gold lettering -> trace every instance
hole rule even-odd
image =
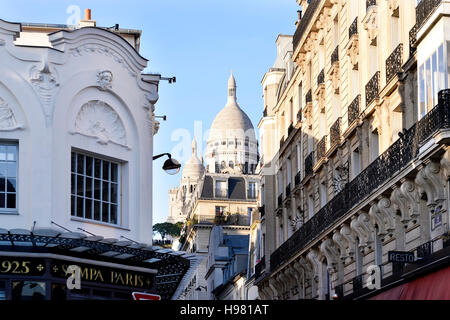
[[[140,274],[137,278],[137,279],[139,283],[139,287],[143,287],[144,285],[143,280],[143,276],[141,275]]]
[[[132,280],[133,275],[129,273],[126,273],[126,285],[131,285],[129,286],[133,285]]]
[[[89,280],[88,275],[89,275],[88,268],[84,267],[86,268],[82,268],[81,271],[81,278],[87,280]]]

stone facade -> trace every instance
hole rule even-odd
[[[298,20],[296,33],[291,37],[293,68],[270,69],[263,80],[265,111],[259,126],[265,127],[261,140],[262,150],[260,172],[263,187],[267,186],[275,192],[264,192],[261,245],[265,256],[256,268],[256,281],[261,297],[265,299],[319,299],[368,297],[382,291],[367,289],[368,267],[378,266],[384,286],[398,278],[411,266],[394,264],[388,260],[388,251],[410,251],[419,260],[446,249],[448,245],[449,219],[449,185],[447,172],[449,123],[448,92],[439,90],[448,89],[447,57],[447,29],[450,25],[446,17],[447,1],[423,1],[415,7],[415,1],[384,1],[300,0],[304,15]],[[276,151],[264,147],[264,141],[280,141]],[[422,70],[422,66],[435,77],[432,83]],[[287,54],[278,50],[278,60]]]

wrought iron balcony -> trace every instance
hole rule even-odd
[[[289,198],[291,194],[291,184],[289,183],[286,187],[285,198]]]
[[[311,152],[305,159],[305,176],[311,175],[313,174],[314,158],[314,152]]]
[[[263,275],[263,271],[264,273],[266,266],[265,261],[265,257],[264,255],[256,265],[255,268],[255,279],[257,279]]]
[[[353,35],[354,35],[358,34],[358,17],[356,17],[351,25],[350,24],[349,31],[349,39],[351,39]]]
[[[343,189],[310,219],[271,255],[271,270],[273,271],[316,238],[320,234],[330,228],[336,221],[344,216],[354,207],[359,204],[383,184],[394,177],[398,172],[406,167],[414,159],[418,156],[419,146],[423,145],[429,138],[439,130],[450,129],[450,89],[438,92],[438,105],[431,110],[428,114],[408,130],[389,148],[356,177],[350,182],[345,185]]]
[[[277,204],[279,209],[282,205],[283,196],[281,193],[278,197],[277,201],[278,200]]]
[[[416,23],[410,31],[409,34],[410,56],[412,56],[416,50],[415,44],[417,37],[418,28]]]
[[[289,127],[288,128],[288,136],[294,131],[294,127],[292,123],[291,123]]]
[[[320,85],[325,83],[325,76],[324,69],[322,69],[317,78],[317,85],[320,86]]]
[[[298,172],[295,177],[295,186],[296,186],[300,185],[301,181],[301,172]]]
[[[386,63],[386,83],[389,83],[397,74],[398,73],[402,71],[403,60],[402,55],[403,57],[403,44],[399,44],[389,57],[387,58]]]
[[[294,51],[295,51],[303,35],[308,27],[309,26],[314,14],[318,8],[321,1],[322,0],[311,0],[302,18],[298,24],[295,32],[293,38],[293,45]]]
[[[265,212],[265,205],[260,206],[262,207],[258,207],[258,210],[260,214],[261,219],[263,216],[264,218]]]
[[[417,5],[416,10],[416,24],[418,27],[418,29],[423,25],[428,18],[434,11],[439,5],[442,1],[443,0],[421,0],[419,4]]]
[[[305,99],[307,104],[308,103],[312,103],[312,90],[310,89],[307,93]]]
[[[342,118],[340,116],[331,127],[330,130],[330,146],[334,146],[334,145],[339,143],[341,139],[341,138]]]
[[[319,162],[323,157],[324,159],[327,149],[326,151],[327,141],[327,135],[325,135],[318,143],[316,148],[317,162]]]
[[[365,87],[366,99],[366,107],[370,105],[375,99],[379,98],[380,82],[380,71],[377,71],[373,77],[368,82]]]
[[[333,52],[331,56],[331,63],[332,65],[337,62],[339,62],[339,46],[336,46],[336,47]]]
[[[302,110],[299,110],[297,114],[297,121],[300,122],[302,121]]]
[[[377,4],[377,0],[366,0],[366,10],[367,10],[372,6],[376,6]]]
[[[358,95],[352,102],[348,107],[347,113],[348,117],[348,127],[350,127],[353,123],[355,121],[358,119],[360,113],[360,109],[361,95]]]

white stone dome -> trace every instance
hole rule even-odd
[[[192,143],[192,153],[191,157],[186,163],[184,166],[182,173],[182,178],[187,178],[195,179],[200,178],[203,174],[205,169],[203,164],[201,160],[198,158],[197,153],[197,144],[195,140],[195,138]]]

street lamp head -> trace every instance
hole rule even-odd
[[[170,175],[174,175],[178,173],[180,171],[181,165],[178,161],[169,157],[170,158],[166,160],[163,165],[163,170],[167,172],[166,173]]]

